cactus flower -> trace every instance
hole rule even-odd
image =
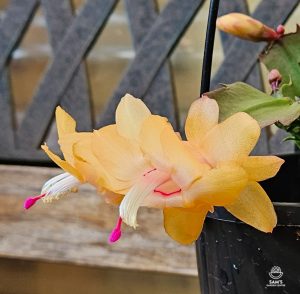
[[[223,206],[234,216],[248,224],[264,232],[271,232],[276,225],[277,219],[272,203],[263,189],[257,182],[273,177],[278,171],[284,161],[276,156],[249,156],[259,137],[260,131],[258,123],[247,114],[242,112],[234,114],[223,122],[218,124],[219,108],[215,100],[203,96],[191,105],[185,125],[186,136],[188,140],[187,144],[200,162],[205,162],[211,167],[204,176],[193,182],[189,189],[189,193],[183,195],[186,206],[193,207],[205,203],[212,206]],[[187,222],[199,222],[199,216],[195,218],[195,212],[179,211],[183,215],[178,218],[179,210],[168,209],[165,215],[165,223],[166,229],[170,235],[175,236],[178,241],[186,240],[187,232]],[[196,235],[200,232],[190,232],[190,235]],[[178,215],[174,219],[174,214]]]
[[[237,113],[218,125],[219,108],[215,101],[205,97],[194,102],[190,109],[185,128],[188,141],[183,141],[164,117],[153,115],[142,101],[127,94],[118,105],[116,112],[116,123],[88,133],[77,133],[75,121],[59,107],[56,112],[60,146],[64,156],[64,161],[51,152],[46,145],[42,147],[52,160],[67,172],[48,181],[44,186],[40,195],[36,199],[51,200],[65,193],[76,190],[81,183],[87,182],[95,186],[100,192],[104,191],[108,202],[119,204],[119,219],[108,240],[115,243],[121,236],[121,227],[123,222],[132,227],[137,228],[137,214],[140,207],[144,206],[164,209],[164,225],[167,233],[175,240],[183,244],[191,243],[197,239],[201,231],[207,212],[212,211],[214,206],[223,206],[241,220],[265,232],[271,232],[276,223],[276,215],[270,200],[257,182],[275,175],[283,161],[275,156],[257,157],[248,155],[256,143],[260,133],[260,129],[257,122],[245,113]],[[28,207],[34,202],[32,198],[27,200]]]

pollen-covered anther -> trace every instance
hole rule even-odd
[[[64,173],[62,174],[54,177],[47,181],[44,185],[41,192],[41,195],[27,198],[25,202],[24,203],[24,208],[27,209],[31,207],[40,199],[45,203],[51,203],[53,199],[57,200],[62,196],[64,196],[72,192],[77,192],[78,190],[78,186],[80,185],[80,181],[76,178],[68,173]]]

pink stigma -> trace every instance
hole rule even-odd
[[[37,196],[29,197],[24,201],[24,208],[27,209],[28,209],[34,205],[39,199],[43,198],[46,194],[45,193]]]
[[[168,192],[170,193],[165,192],[155,189],[154,192],[159,193],[164,196],[170,196],[181,192],[181,189],[177,190],[178,191]]]
[[[122,222],[122,218],[120,216],[116,225],[116,226],[112,231],[109,237],[109,242],[112,243],[113,243],[119,240],[122,234],[121,229]]]

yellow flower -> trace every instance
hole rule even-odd
[[[82,183],[87,182],[95,186],[101,192],[105,192],[106,201],[119,204],[120,217],[109,241],[114,242],[120,238],[122,221],[135,228],[137,224],[137,213],[140,206],[156,207],[164,210],[164,223],[167,233],[174,239],[181,243],[186,244],[193,242],[200,234],[207,211],[213,211],[213,206],[223,206],[241,220],[263,231],[270,232],[276,223],[276,216],[271,202],[257,182],[275,175],[283,161],[275,156],[257,157],[248,156],[256,143],[261,131],[257,122],[245,113],[237,113],[218,125],[219,108],[215,101],[205,97],[194,102],[190,109],[185,128],[188,141],[183,141],[164,117],[153,115],[142,101],[127,94],[118,105],[116,112],[116,123],[88,133],[76,133],[76,122],[61,108],[57,108],[56,115],[60,146],[64,156],[64,161],[51,152],[46,145],[42,147],[52,160],[67,172],[50,180],[44,185],[41,195],[27,199],[24,208],[28,208],[41,198],[49,200],[74,190]]]
[[[156,115],[152,115],[144,103],[139,99],[126,95],[121,101],[116,111],[116,124],[107,126],[94,132],[91,149],[81,148],[74,144],[74,156],[91,166],[101,164],[104,169],[114,180],[114,184],[103,182],[103,187],[115,193],[125,195],[119,207],[121,220],[130,226],[137,227],[137,210],[142,206],[161,208],[172,207],[184,207],[183,193],[187,193],[191,184],[199,178],[210,168],[206,162],[200,163],[189,149],[174,131],[167,119]],[[112,242],[120,237],[120,219],[113,234]],[[211,205],[204,203],[205,208],[211,208]],[[96,159],[89,159],[91,152]]]
[[[224,121],[218,124],[219,109],[215,100],[204,96],[192,104],[186,121],[185,128],[189,148],[198,158],[199,162],[206,162],[211,168],[199,179],[193,182],[188,192],[183,194],[185,205],[193,208],[204,203],[213,206],[223,206],[233,215],[248,224],[264,232],[271,232],[276,225],[277,219],[272,203],[263,189],[257,182],[273,177],[278,171],[284,161],[276,156],[248,156],[256,144],[260,134],[260,129],[258,123],[246,113],[236,113]],[[200,232],[208,209],[190,213],[184,209],[171,209],[165,210],[165,228],[169,235],[181,243],[187,243],[196,239]]]
[[[282,25],[278,27],[277,31],[276,31],[257,20],[249,16],[239,13],[230,13],[225,15],[218,18],[217,21],[217,27],[221,30],[227,33],[231,34],[240,38],[257,42],[260,41],[269,41],[276,40],[280,38],[284,32]]]

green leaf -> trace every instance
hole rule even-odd
[[[277,69],[281,74],[283,79],[282,84],[286,84],[281,88],[283,96],[293,98],[300,97],[300,35],[300,27],[297,25],[297,32],[285,35],[277,41],[273,42],[271,46],[261,55],[261,61],[265,64],[269,71],[273,69]]]
[[[300,106],[299,102],[296,102],[289,98],[275,98],[264,93],[247,84],[241,82],[225,85],[219,89],[206,93],[207,96],[216,100],[220,109],[220,122],[237,112],[245,112],[247,113],[257,120],[261,127],[264,127],[272,124],[278,121],[284,125],[288,125],[300,116]]]

